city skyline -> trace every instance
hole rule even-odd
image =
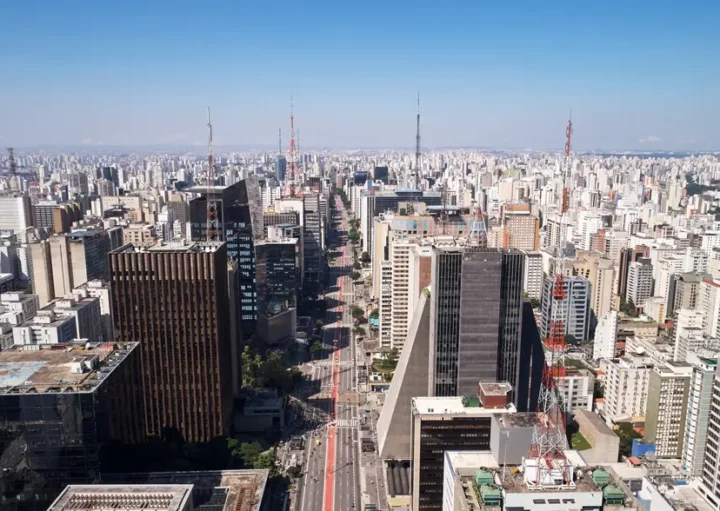
[[[190,146],[206,144],[205,107],[212,106],[217,145],[277,148],[277,127],[283,130],[283,148],[287,148],[290,95],[294,96],[300,147],[366,148],[413,147],[415,129],[416,91],[420,89],[423,148],[456,147],[551,150],[561,148],[564,128],[571,107],[576,120],[575,150],[720,150],[719,103],[713,95],[720,84],[720,72],[711,66],[720,38],[713,28],[720,15],[718,4],[700,2],[678,5],[667,2],[605,5],[602,9],[560,2],[552,7],[531,5],[501,6],[462,4],[440,12],[426,3],[363,4],[363,10],[321,2],[301,6],[287,2],[236,7],[225,5],[169,7],[161,3],[143,7],[130,1],[121,7],[49,4],[32,12],[21,3],[5,7],[8,46],[0,50],[11,78],[0,83],[0,93],[6,100],[0,110],[0,144],[8,146]],[[289,30],[287,19],[299,28]]]

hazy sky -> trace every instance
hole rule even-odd
[[[205,107],[211,106],[217,144],[277,144],[277,129],[282,126],[286,147],[289,124],[289,96],[293,94],[301,146],[365,147],[414,146],[416,91],[421,90],[423,147],[466,146],[561,148],[569,109],[573,109],[576,149],[720,149],[720,1],[510,1],[299,0],[180,1],[25,1],[0,1],[0,146],[46,144],[182,144],[205,143]]]

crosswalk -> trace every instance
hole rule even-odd
[[[324,361],[315,362],[314,366],[319,367],[330,367],[334,364],[332,363],[334,362],[326,360]],[[357,365],[352,361],[341,361],[339,362],[335,362],[339,367],[351,367],[355,365]]]
[[[356,419],[339,419],[335,422],[337,422],[336,426],[342,428],[357,428],[358,426],[358,420]]]

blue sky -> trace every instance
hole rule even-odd
[[[205,143],[205,107],[211,106],[217,144],[277,144],[277,128],[288,131],[289,97],[293,95],[301,146],[363,147],[414,146],[416,90],[421,91],[423,146],[465,146],[561,148],[569,109],[573,109],[576,149],[720,149],[720,1],[690,1],[525,2],[364,0],[359,2],[301,1],[168,2],[158,1],[43,1],[1,2],[0,146],[42,144],[184,144]]]

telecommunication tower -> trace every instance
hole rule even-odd
[[[215,180],[215,176],[214,159],[212,147],[213,137],[213,131],[211,121],[210,109],[209,106],[207,110],[208,116],[207,126],[209,131],[208,144],[208,153],[207,190],[206,199],[207,207],[206,230],[206,241],[217,241],[219,234],[218,209],[218,203],[214,195],[213,189]]]
[[[420,149],[421,145],[420,124],[420,98],[418,90],[417,101],[417,121],[416,140],[415,163],[415,169],[413,175],[413,181],[414,179],[413,187],[417,189],[421,189],[420,164]]]
[[[278,130],[278,155],[282,155],[282,134],[281,127],[279,127]]]
[[[285,196],[288,197],[296,197],[296,189],[298,177],[297,158],[297,154],[295,140],[294,115],[293,99],[291,96],[290,129],[290,138],[288,152],[288,157],[286,177]]]
[[[552,295],[550,328],[544,343],[546,363],[543,369],[543,376],[539,398],[537,419],[534,427],[531,445],[525,468],[527,486],[534,488],[557,487],[570,487],[574,486],[572,468],[564,452],[568,448],[567,443],[565,417],[556,379],[566,376],[565,359],[568,348],[565,338],[564,302],[567,298],[564,275],[564,240],[559,235],[554,281]],[[560,219],[561,227],[568,208],[568,180],[570,169],[572,122],[570,119],[566,132],[565,161],[563,176],[563,198]]]
[[[17,164],[14,157],[14,148],[10,147],[8,148],[7,148],[9,163],[9,168],[12,176],[15,176],[17,173]]]
[[[481,205],[479,201],[476,201],[475,206],[474,217],[471,230],[470,231],[468,239],[468,245],[474,247],[483,248],[487,248],[487,234],[486,227]]]

